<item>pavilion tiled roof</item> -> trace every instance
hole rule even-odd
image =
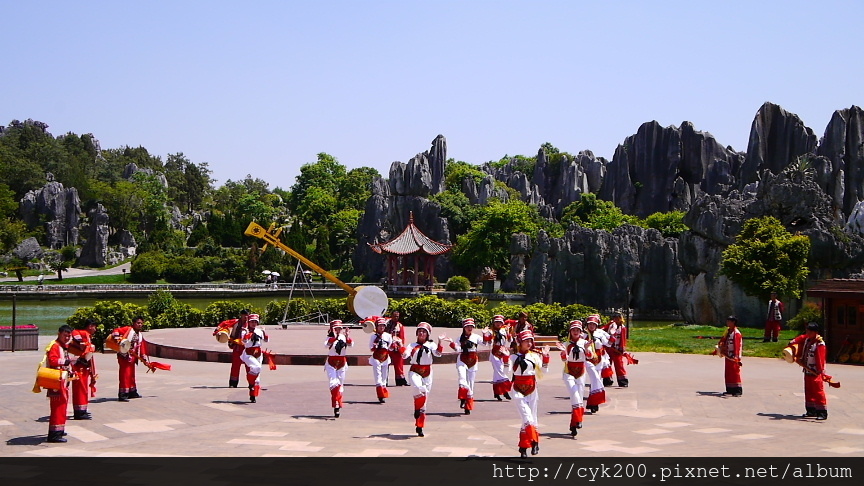
[[[413,224],[413,212],[409,219],[409,224],[399,236],[387,242],[378,243],[369,245],[373,251],[380,254],[385,252],[400,255],[405,255],[422,252],[432,255],[440,255],[450,250],[453,245],[446,244],[435,241],[428,237]]]
[[[827,279],[819,281],[812,287],[807,290],[807,295],[815,297],[831,295],[839,295],[864,294],[864,279]]]

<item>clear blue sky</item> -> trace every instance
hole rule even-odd
[[[104,148],[145,146],[154,156],[182,152],[195,163],[208,162],[218,185],[250,175],[288,189],[304,163],[315,162],[317,152],[328,152],[349,168],[371,166],[387,176],[391,162],[425,151],[438,133],[447,137],[449,157],[475,164],[514,154],[534,155],[544,141],[572,154],[587,148],[610,160],[616,147],[648,120],[668,126],[691,120],[697,129],[712,133],[720,143],[744,152],[753,118],[762,103],[769,100],[796,114],[821,137],[833,111],[864,103],[864,43],[861,31],[864,3],[859,1],[432,1],[107,1],[4,1],[0,2],[0,74],[0,124],[31,118],[47,123],[55,136],[69,132],[94,134]]]

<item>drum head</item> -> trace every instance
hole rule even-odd
[[[356,288],[356,292],[353,296],[349,296],[348,302],[349,308],[356,315],[362,319],[369,316],[378,315],[376,316],[384,315],[389,303],[387,295],[381,288],[372,286],[362,286]]]
[[[216,338],[219,343],[227,343],[229,340],[229,334],[227,330],[221,330],[217,333]]]
[[[120,342],[119,347],[120,353],[124,353],[124,354],[129,352],[132,346],[132,342],[128,339],[124,339]]]
[[[787,347],[783,349],[783,356],[784,360],[788,363],[794,363],[795,357],[794,349],[791,347]]]

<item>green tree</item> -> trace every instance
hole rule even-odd
[[[598,199],[596,195],[591,193],[583,193],[579,200],[568,205],[564,210],[561,219],[562,224],[567,225],[572,222],[587,228],[611,231],[625,224],[638,224],[639,220],[634,216],[626,215],[610,201]]]
[[[656,229],[662,233],[664,237],[678,237],[680,234],[688,229],[683,220],[685,213],[681,211],[672,211],[667,213],[654,213],[650,215],[644,220],[643,225],[648,228]]]
[[[761,297],[767,297],[773,290],[782,295],[790,295],[800,297],[809,272],[808,259],[811,243],[806,236],[792,234],[785,229],[779,220],[771,216],[766,216],[746,221],[734,244],[730,245],[723,253],[720,273],[727,276],[749,295]]]
[[[509,248],[512,234],[525,233],[533,236],[544,226],[536,209],[521,201],[515,200],[504,203],[493,200],[482,208],[467,233],[458,237],[456,246],[453,251],[454,261],[464,274],[476,274],[478,270],[484,267],[490,267],[502,274],[510,270]]]
[[[200,208],[204,200],[212,189],[211,184],[210,171],[207,163],[197,164],[193,163],[182,153],[169,154],[164,166],[165,175],[169,185],[168,191],[169,199],[175,203],[178,207],[187,212]]]

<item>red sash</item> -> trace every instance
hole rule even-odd
[[[389,356],[389,353],[387,349],[381,348],[377,348],[372,352],[372,357],[380,362],[384,362]]]
[[[576,378],[580,378],[584,374],[585,366],[583,362],[567,362],[567,373],[571,375]]]
[[[327,361],[330,366],[338,370],[343,368],[347,363],[347,358],[343,356],[328,356]]]
[[[431,365],[426,365],[412,364],[410,367],[410,371],[417,374],[423,378],[428,377],[431,372]]]
[[[476,352],[462,352],[460,355],[460,359],[468,368],[473,367],[477,363],[478,359]]]
[[[253,357],[258,358],[261,356],[261,348],[259,347],[248,347],[250,348],[245,348],[245,353]]]
[[[525,396],[529,395],[535,391],[536,385],[536,375],[515,375],[513,382],[513,389],[518,392]]]
[[[506,347],[502,345],[494,345],[492,349],[492,353],[495,357],[500,358],[502,358],[507,355],[505,355],[504,351]]]

